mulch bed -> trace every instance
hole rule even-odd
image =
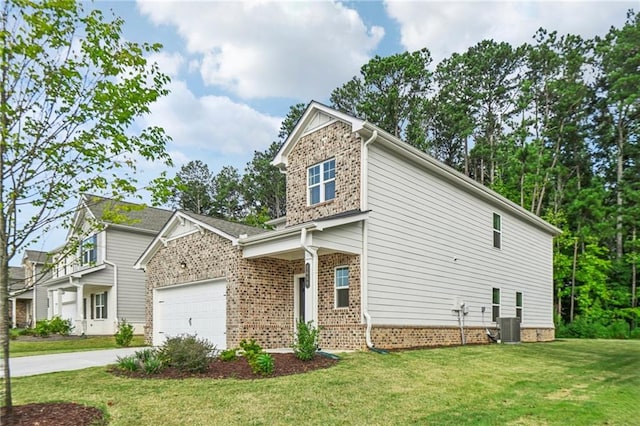
[[[160,373],[148,375],[143,372],[131,372],[122,370],[116,367],[110,367],[108,371],[118,376],[130,378],[149,379],[183,379],[187,378],[218,379],[230,378],[241,379],[262,379],[303,373],[319,369],[328,368],[336,364],[337,360],[317,355],[311,361],[300,361],[291,353],[278,354],[274,352],[274,374],[267,376],[255,375],[245,359],[239,357],[237,360],[224,362],[217,359],[211,362],[208,371],[201,373],[183,373],[171,368],[163,369]],[[5,407],[1,410],[0,424],[4,426],[36,426],[84,426],[105,424],[103,413],[100,409],[72,403],[43,403],[14,406],[12,419],[5,416]]]

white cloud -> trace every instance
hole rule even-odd
[[[154,125],[162,127],[173,139],[167,150],[186,152],[198,152],[213,156],[242,155],[248,159],[255,150],[263,150],[275,139],[282,119],[261,113],[246,105],[233,102],[227,97],[210,95],[197,97],[189,90],[184,81],[174,80],[169,86],[170,94],[162,98],[151,106],[151,112],[144,120],[144,126]],[[179,161],[175,161],[178,166]]]
[[[182,68],[185,63],[185,58],[181,54],[176,52],[172,53],[162,51],[148,55],[147,59],[149,64],[157,63],[159,68],[161,72],[173,78],[179,75]]]
[[[626,10],[638,6],[638,1],[483,1],[458,1],[446,2],[440,1],[410,2],[387,0],[385,6],[388,14],[400,24],[401,43],[408,50],[415,50],[426,47],[430,50],[436,63],[456,52],[461,53],[484,39],[493,39],[498,42],[505,41],[515,45],[532,41],[532,37],[539,27],[562,34],[571,33],[590,38],[596,35],[604,35],[612,25],[621,26],[626,18]]]
[[[384,34],[382,27],[367,27],[356,11],[340,3],[331,1],[295,2],[246,1],[239,2],[155,2],[142,0],[137,3],[141,13],[148,16],[156,25],[166,24],[174,26],[185,41],[189,54],[199,56],[200,73],[205,84],[222,88],[245,99],[275,97],[303,99],[327,97],[332,90],[357,74],[361,66],[368,61]]]

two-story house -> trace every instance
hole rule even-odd
[[[500,317],[520,318],[522,341],[546,341],[554,339],[552,307],[552,239],[560,231],[537,216],[371,124],[312,101],[273,161],[287,176],[287,216],[272,222],[277,228],[266,232],[184,212],[176,212],[135,265],[147,272],[147,340],[159,345],[168,334],[196,333],[213,341],[219,349],[236,346],[242,338],[254,338],[266,348],[290,347],[298,320],[311,321],[321,328],[321,347],[329,349],[392,348],[488,342],[487,328],[495,328]]]
[[[142,333],[145,321],[145,295],[144,272],[132,269],[135,261],[150,243],[171,215],[171,211],[118,201],[92,195],[82,195],[71,227],[64,245],[50,253],[51,270],[48,278],[38,289],[47,292],[48,306],[48,319],[56,316],[73,321],[73,334],[99,335],[113,334],[117,329],[118,321],[124,319],[133,324],[137,333]]]

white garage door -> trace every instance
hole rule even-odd
[[[157,346],[162,344],[167,337],[172,337],[182,334],[196,334],[200,338],[205,338],[213,343],[219,351],[226,348],[226,280],[217,280],[164,288],[156,289],[154,296],[153,329],[153,344]]]

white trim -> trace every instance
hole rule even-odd
[[[306,172],[307,205],[308,207],[318,205],[335,199],[336,193],[336,157],[331,157],[310,166],[306,168],[307,174]],[[318,175],[319,179],[317,184],[310,185],[310,170],[317,167],[319,169]],[[324,178],[325,164],[333,162],[333,177],[326,180]],[[334,182],[334,194],[333,198],[327,200],[326,191],[326,185],[330,182]],[[318,195],[319,201],[313,204],[310,195],[312,188],[318,187],[319,193]]]
[[[494,249],[502,250],[503,246],[503,219],[501,214],[494,211],[492,214],[492,236],[491,234],[492,245]],[[497,248],[495,242],[495,237],[497,231],[499,238],[499,245]],[[499,229],[496,229],[495,225],[495,221],[496,215],[499,219]]]

